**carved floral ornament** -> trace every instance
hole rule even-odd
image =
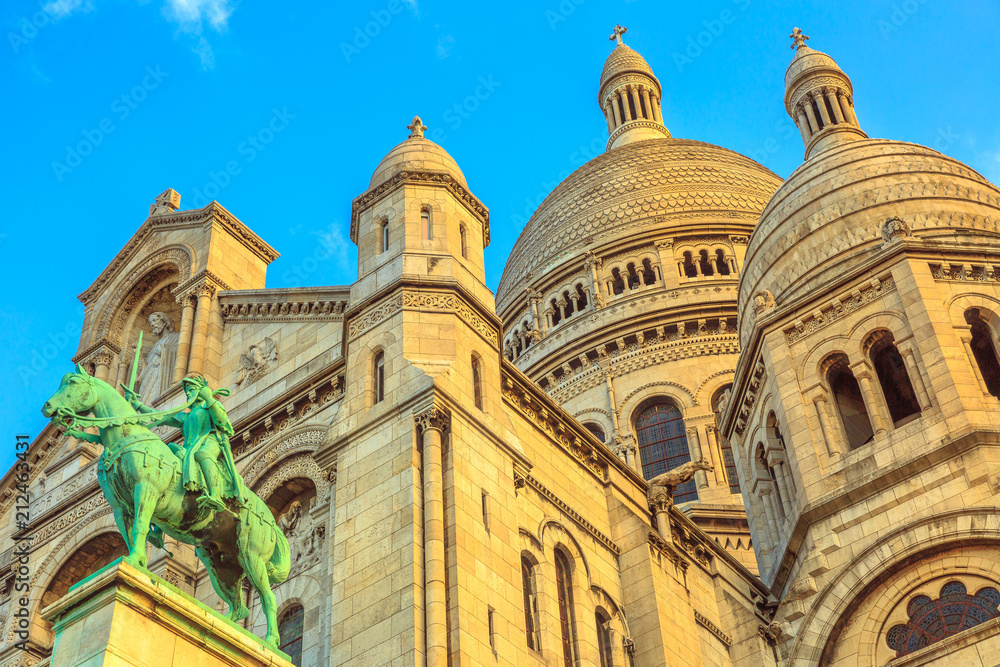
[[[414,415],[415,424],[422,433],[428,430],[436,430],[443,433],[449,429],[451,416],[446,409],[435,406],[420,413]]]

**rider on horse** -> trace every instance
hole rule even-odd
[[[228,390],[223,389],[213,392],[201,375],[191,373],[181,381],[189,406],[188,412],[180,411],[149,426],[164,425],[180,428],[183,434],[183,452],[174,450],[182,460],[182,477],[185,490],[200,492],[198,504],[216,510],[227,510],[224,499],[235,499],[239,506],[245,506],[247,494],[242,479],[236,470],[228,438],[235,433],[226,413],[216,396],[228,396]],[[127,399],[139,413],[153,413],[153,409],[141,403],[137,393],[125,388]]]

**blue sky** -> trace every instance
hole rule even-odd
[[[685,3],[646,0],[465,3],[391,0],[372,2],[256,2],[231,0],[7,0],[0,9],[4,150],[0,171],[5,210],[0,230],[6,298],[0,304],[0,346],[9,362],[0,398],[13,417],[4,423],[0,467],[9,466],[15,432],[35,434],[45,425],[38,408],[54,390],[77,348],[82,311],[77,299],[142,223],[154,196],[170,186],[182,194],[181,208],[195,208],[215,197],[283,255],[268,270],[268,287],[351,283],[355,276],[355,251],[347,234],[351,201],[364,190],[381,156],[408,135],[405,126],[419,113],[433,138],[456,157],[474,193],[491,209],[492,244],[487,251],[487,283],[495,289],[510,249],[534,208],[562,178],[605,149],[606,124],[595,100],[601,67],[613,45],[607,38],[616,22],[630,28],[624,40],[646,57],[664,87],[663,116],[674,136],[713,142],[754,158],[785,177],[802,161],[802,143],[782,108],[783,74],[792,55],[788,33],[797,25],[811,38],[809,45],[832,55],[853,80],[858,117],[868,135],[927,144],[960,159],[996,182],[1000,179],[998,4],[910,0],[891,2],[755,2],[749,0]],[[239,174],[219,176],[235,160]],[[273,122],[280,132],[260,135]]]

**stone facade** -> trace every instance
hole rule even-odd
[[[671,136],[662,119],[659,81],[616,28],[597,98],[609,130],[608,151],[567,178],[540,206],[511,253],[495,299],[484,280],[491,219],[450,154],[427,139],[416,117],[407,139],[387,153],[352,206],[350,237],[358,246],[358,279],[344,287],[266,288],[264,274],[277,253],[218,203],[185,212],[172,189],[156,198],[147,220],[81,298],[87,310],[76,361],[111,384],[125,381],[142,330],[141,370],[160,365],[160,393],[143,399],[157,408],[180,404],[180,378],[192,371],[233,392],[224,402],[235,429],[234,458],[247,483],[269,505],[292,544],[292,575],[276,589],[287,652],[302,665],[592,665],[601,667],[931,664],[997,663],[997,617],[896,658],[924,611],[948,601],[989,616],[997,583],[1000,369],[994,346],[1000,333],[1000,257],[993,259],[1000,191],[968,167],[924,147],[866,137],[854,112],[851,83],[831,58],[800,44],[786,78],[786,107],[802,130],[807,161],[786,181],[732,150]],[[17,529],[13,472],[0,479],[1,667],[38,664],[52,653],[52,628],[42,614],[77,582],[123,554],[124,545],[95,480],[98,450],[48,427],[31,443],[31,526]],[[224,609],[189,546],[151,551],[150,570],[211,608]],[[14,646],[11,560],[13,540],[31,535],[30,637],[26,654]],[[646,481],[667,470],[691,471],[670,496]],[[261,606],[253,599],[245,628],[263,634]]]

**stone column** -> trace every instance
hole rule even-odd
[[[591,300],[595,309],[603,308],[605,295],[603,291],[600,279],[598,275],[598,270],[602,265],[602,260],[594,255],[592,251],[586,251],[584,265],[590,280],[592,296]]]
[[[859,126],[858,120],[854,111],[852,100],[845,93],[838,91],[838,100],[839,98],[841,108],[846,119],[856,126]]]
[[[207,338],[209,325],[211,317],[211,309],[215,288],[206,283],[195,292],[197,296],[197,309],[195,315],[190,356],[188,367],[191,372],[200,374],[204,372],[204,364],[206,356]]]
[[[925,410],[931,407],[931,403],[919,369],[917,366],[914,353],[912,347],[908,345],[901,345],[898,349],[903,357],[909,379],[915,391],[921,410]]]
[[[182,304],[182,314],[180,327],[176,361],[173,377],[173,382],[179,382],[186,375],[191,348],[193,323],[195,310],[196,299],[192,294],[178,298],[178,302]]]
[[[712,457],[715,462],[715,476],[717,484],[721,486],[726,485],[727,481],[725,477],[725,460],[722,454],[720,440],[720,435],[717,427],[713,425],[707,425],[705,428],[707,436],[707,445],[712,453]]]
[[[641,86],[640,91],[644,105],[646,110],[646,117],[649,119],[653,119],[653,116],[651,103],[648,88]]]
[[[886,433],[888,429],[882,412],[881,405],[876,396],[871,379],[871,375],[867,369],[856,371],[852,369],[859,384],[864,401],[876,436]]]
[[[797,110],[797,124],[801,134],[804,143],[808,144],[810,135],[811,133],[809,123],[802,106],[800,105]]]
[[[612,107],[615,124],[615,128],[619,127],[622,123],[622,122],[619,104],[620,92],[616,90],[612,95]]]
[[[567,303],[565,300],[561,299],[555,303],[560,310],[561,320],[565,320],[567,317],[566,311]]]
[[[738,263],[737,263],[735,255],[727,255],[723,257],[730,269],[731,275],[735,276],[739,275]]]
[[[828,87],[824,87],[823,93],[829,102],[837,123],[843,123],[845,119],[842,113],[837,97],[835,89]]]
[[[768,464],[774,469],[776,465],[780,468],[776,472],[775,477],[778,489],[778,494],[783,507],[784,513],[787,517],[790,513],[789,501],[790,499],[789,490],[787,486],[786,481],[783,461],[778,461]]]
[[[974,374],[983,393],[986,397],[990,395],[989,389],[982,375],[971,346],[971,336],[966,335],[962,335],[961,339]]]
[[[774,545],[778,542],[779,532],[775,514],[775,509],[773,505],[772,488],[764,488],[759,491],[758,495],[764,508],[766,521],[770,528],[770,532],[774,537]]]
[[[415,416],[415,421],[422,434],[423,462],[424,550],[424,574],[425,578],[424,595],[426,645],[425,650],[427,667],[445,667],[448,663],[447,593],[444,536],[445,531],[443,493],[442,437],[450,421],[450,416],[440,408],[433,407]]]
[[[809,123],[810,137],[814,134],[819,131],[819,124],[816,118],[814,109],[811,101],[811,97],[807,95],[805,99],[802,103]]]
[[[640,115],[639,113],[640,109],[637,92],[634,86],[628,84],[626,88],[629,99],[631,103],[631,107],[626,107],[626,116],[633,121],[631,109],[635,110],[636,119],[638,119]]]
[[[665,287],[673,287],[679,285],[679,280],[680,276],[663,268],[674,265],[673,249],[673,238],[655,241],[654,244],[658,255],[660,267],[660,273]],[[678,264],[680,274],[683,274],[683,262]]]
[[[820,91],[813,91],[808,93],[809,99],[814,100],[822,118],[824,128],[832,124],[832,122],[827,109],[825,101]]]
[[[614,121],[610,105],[611,107],[610,100],[607,100],[604,107],[604,113],[606,118],[608,129],[610,135],[614,130]]]
[[[689,428],[687,433],[690,452],[693,461],[704,457],[701,450],[697,428]],[[695,473],[695,478],[697,489],[706,488],[708,485],[706,472],[698,469]]]
[[[652,106],[653,104],[654,120],[655,120],[663,125],[662,111],[660,103],[660,98],[655,93],[651,96]]]
[[[552,316],[554,315],[554,311],[551,307],[544,310],[544,325],[542,329],[543,335],[547,330],[547,329],[553,326],[552,321]]]
[[[95,364],[95,377],[103,381],[108,382],[110,374],[110,367],[113,360],[113,353],[109,350],[103,349],[94,354],[92,358]]]
[[[826,446],[829,457],[840,457],[843,451],[840,428],[834,429],[831,423],[827,406],[827,399],[825,393],[820,390],[812,398]]]
[[[669,520],[669,509],[673,504],[673,500],[666,491],[659,491],[651,500],[649,506],[654,515],[657,529],[661,537],[668,543],[672,543],[672,533]]]

